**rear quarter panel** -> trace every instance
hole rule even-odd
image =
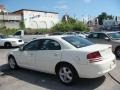
[[[86,54],[85,53],[87,52],[83,52],[79,50],[64,50],[62,53],[61,61],[67,62],[74,66],[75,69],[79,72],[80,65],[83,65],[88,63],[86,59]]]

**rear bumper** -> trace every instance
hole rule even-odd
[[[112,60],[107,60],[99,62],[93,63],[91,63],[87,65],[81,65],[78,72],[79,72],[79,77],[86,78],[95,78],[100,77],[104,75],[115,68],[116,66],[116,60],[114,56],[113,58],[110,59]]]

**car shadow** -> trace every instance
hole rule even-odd
[[[117,59],[115,60],[120,61],[120,58],[118,57],[115,58]]]
[[[3,46],[0,46],[0,49],[13,49],[18,48],[20,47],[15,47],[7,48]]]
[[[26,82],[31,84],[46,88],[46,89],[55,90],[92,90],[97,88],[98,87],[105,81],[106,77],[105,76],[99,77],[101,78],[91,79],[86,79],[80,78],[75,84],[71,86],[67,86],[63,84],[60,83],[58,79],[57,79],[55,75],[52,75],[39,72],[26,69],[21,68],[17,70],[14,71],[10,69],[9,68],[7,64],[0,66],[0,71],[4,73],[3,74],[1,77],[10,76],[15,77],[15,78]]]

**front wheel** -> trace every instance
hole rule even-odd
[[[12,47],[11,43],[7,42],[4,44],[5,49],[6,48],[11,48]]]
[[[117,49],[116,47],[115,54],[116,56],[120,58],[120,47],[118,47]]]
[[[65,64],[66,65],[62,65],[57,72],[57,75],[61,82],[67,85],[70,85],[74,83],[77,79],[77,75],[76,71],[71,65]]]
[[[14,70],[18,68],[18,66],[16,62],[14,56],[13,58],[12,56],[8,58],[8,62],[9,66],[12,70]]]

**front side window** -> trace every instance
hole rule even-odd
[[[85,47],[93,44],[93,43],[83,38],[81,38],[77,36],[65,36],[67,37],[62,37],[63,39],[69,43],[77,48]]]
[[[36,41],[33,41],[24,46],[23,50],[29,51],[32,50],[39,50],[40,45],[40,41],[38,40],[34,40]]]
[[[91,34],[87,37],[90,38],[98,38],[98,34],[96,33],[92,33],[94,34]]]

